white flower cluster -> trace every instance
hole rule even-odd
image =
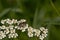
[[[35,36],[39,37],[40,40],[43,40],[46,36],[47,38],[48,29],[43,28],[45,27],[40,27],[40,29],[33,29],[32,27],[28,27],[28,36],[31,37]]]
[[[16,29],[19,30],[21,30],[23,32],[27,31],[28,32],[28,36],[31,37],[36,36],[37,38],[38,36],[40,40],[42,40],[47,36],[48,30],[48,29],[43,28],[45,27],[40,27],[40,29],[35,29],[30,26],[27,25],[29,24],[27,24],[25,19],[22,19],[18,21],[19,20],[14,19],[10,20],[11,19],[4,19],[6,20],[1,20],[2,26],[0,26],[0,39],[2,39],[6,37],[7,35],[9,39],[10,38],[17,38],[18,34],[16,33]]]

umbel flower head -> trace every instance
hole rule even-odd
[[[33,36],[39,37],[40,40],[44,40],[45,37],[47,37],[48,29],[44,28],[45,27],[40,27],[40,29],[36,29],[28,25],[25,19],[22,19],[18,21],[17,19],[11,19],[13,20],[9,19],[3,19],[5,20],[1,20],[1,24],[2,24],[0,27],[0,39],[2,39],[6,37],[7,35],[9,39],[10,38],[17,38],[19,36],[17,32],[16,34],[16,30],[19,30],[23,32],[27,32],[28,37],[35,37]]]

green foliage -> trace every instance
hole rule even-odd
[[[3,19],[10,18],[11,19],[15,18],[13,19],[18,19],[18,20],[23,18],[27,20],[28,24],[34,27],[35,28],[39,28],[41,26],[47,27],[49,29],[48,38],[47,36],[46,40],[60,40],[60,0],[0,0],[0,20]],[[31,38],[30,39],[27,35],[27,33],[21,33],[21,31],[17,31],[17,33],[20,35],[15,39],[10,39],[6,38],[1,40],[39,40],[39,39],[35,37]]]

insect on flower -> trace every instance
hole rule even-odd
[[[26,25],[26,20],[22,19],[21,18],[19,25],[17,26],[21,27],[25,27]]]

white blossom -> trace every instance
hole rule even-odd
[[[13,29],[14,25],[9,25],[9,28],[12,29]]]
[[[6,19],[6,23],[11,24],[9,25],[13,24],[13,21],[9,19]]]
[[[0,39],[7,37],[6,36],[4,32],[2,31],[0,31]]]
[[[46,29],[43,27],[40,28],[40,29],[42,33],[39,37],[39,39],[43,40],[46,36],[47,38],[48,29]]]
[[[40,27],[40,30],[43,31],[46,29],[44,27]]]
[[[36,29],[34,29],[35,36],[37,36],[37,38],[40,34],[40,30]]]
[[[47,34],[40,34],[44,37],[47,37]]]
[[[17,21],[18,26],[21,22],[22,21]]]
[[[4,24],[5,24],[6,20],[1,20],[1,23]]]
[[[14,24],[17,23],[17,20],[13,19],[12,20]]]
[[[5,25],[3,25],[2,24],[1,29],[6,29]]]
[[[17,26],[13,27],[16,29],[19,27]]]
[[[10,33],[8,36],[8,38],[15,38],[19,35],[16,33]]]
[[[28,35],[29,37],[33,37],[33,28],[32,27],[28,27]]]
[[[9,29],[5,29],[4,32],[6,34],[10,33],[9,32]]]
[[[19,20],[22,22],[26,22],[26,20],[24,19]]]
[[[29,38],[30,37],[33,37],[33,34],[32,33],[28,33]]]
[[[11,33],[15,33],[15,29],[11,29],[10,32]]]
[[[33,28],[32,27],[28,27],[28,32],[34,33],[33,32]]]
[[[48,33],[48,29],[46,29],[42,32],[45,34]]]
[[[44,40],[44,36],[41,36],[40,34],[39,38],[40,40]]]

